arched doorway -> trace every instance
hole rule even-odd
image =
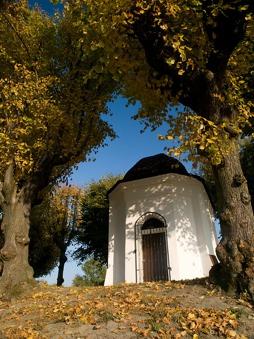
[[[168,261],[167,238],[167,232],[166,223],[164,218],[158,214],[153,212],[148,212],[139,219],[136,224],[137,230],[137,239],[140,244],[138,254],[141,261],[140,268],[142,267],[142,276],[141,281],[152,281],[169,280],[169,265]]]

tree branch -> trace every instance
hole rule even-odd
[[[244,39],[247,25],[246,14],[254,12],[254,1],[246,0],[231,0],[230,7],[227,1],[202,0],[202,4],[203,8],[198,7],[194,10],[202,12],[203,19],[200,23],[207,34],[207,42],[211,47],[206,64],[201,67],[197,67],[194,71],[188,70],[182,75],[178,75],[178,70],[175,65],[180,59],[178,52],[174,50],[172,46],[166,45],[163,39],[164,33],[161,28],[154,20],[154,14],[151,9],[143,14],[136,14],[135,5],[132,9],[134,16],[134,22],[132,26],[133,33],[143,47],[146,57],[147,62],[154,71],[155,69],[155,75],[151,73],[151,77],[155,78],[159,81],[162,76],[168,75],[170,82],[168,86],[157,84],[155,89],[160,89],[163,95],[168,95],[170,101],[175,97],[185,106],[189,107],[198,114],[209,119],[214,119],[217,121],[222,116],[231,117],[233,113],[231,107],[226,102],[222,103],[216,97],[217,93],[223,94],[223,89],[226,81],[225,76],[225,71],[230,57],[237,46]],[[175,61],[174,65],[169,65],[166,61],[171,56]],[[250,6],[245,10],[241,10],[244,5]],[[214,9],[217,9],[218,14],[214,15]]]
[[[243,40],[246,31],[247,23],[245,19],[247,13],[253,12],[253,4],[249,1],[244,1],[238,0],[232,1],[230,6],[227,1],[217,6],[218,15],[214,16],[215,5],[213,0],[202,1],[203,11],[203,24],[209,40],[212,46],[212,50],[208,59],[207,68],[220,76],[225,73],[228,61],[232,53],[239,43],[239,42]],[[244,10],[240,9],[243,7],[249,5],[248,9]]]
[[[11,22],[5,14],[4,12],[0,12],[3,17],[4,18],[6,22],[14,32],[20,41],[26,52],[31,62],[31,60],[32,60],[29,49],[28,48],[24,40],[17,30],[16,28]]]

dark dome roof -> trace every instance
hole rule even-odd
[[[120,183],[145,178],[161,175],[169,173],[174,173],[188,176],[197,180],[202,183],[209,197],[211,203],[214,209],[215,209],[210,193],[204,179],[196,175],[189,174],[183,165],[176,158],[170,157],[165,154],[161,153],[156,155],[143,158],[136,163],[125,175],[123,179],[116,182],[114,186],[108,191],[108,194],[112,192]]]
[[[120,183],[135,180],[161,175],[169,173],[173,173],[190,176],[189,174],[183,165],[176,158],[170,157],[165,154],[159,154],[143,158],[136,163],[125,175],[123,179],[116,182],[116,183],[108,192],[108,194],[114,190]]]
[[[161,153],[153,156],[146,157],[140,160],[127,172],[122,181],[124,182],[129,181],[160,175],[170,173],[175,173],[179,174],[188,175],[188,173],[184,166],[176,159]]]

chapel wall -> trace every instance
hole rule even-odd
[[[124,201],[125,215],[116,211],[112,217],[111,227],[119,227],[119,224],[125,224],[123,236],[123,227],[115,234],[114,247],[114,283],[119,282],[142,282],[142,250],[141,245],[137,240],[135,243],[135,224],[139,217],[148,212],[157,212],[165,218],[167,225],[167,241],[169,257],[169,264],[171,268],[170,274],[172,280],[191,279],[199,277],[207,276],[211,266],[211,261],[208,254],[215,254],[216,239],[213,221],[213,212],[209,199],[202,183],[193,177],[176,174],[166,174],[159,176],[141,179],[133,181],[120,183],[115,192],[110,193],[113,211],[118,210],[120,205],[120,200]],[[120,258],[115,258],[121,254],[124,259],[125,265]],[[121,241],[125,237],[125,244]]]

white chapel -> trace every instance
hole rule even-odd
[[[109,242],[108,265],[105,282],[105,286],[124,282],[131,283],[138,283],[148,281],[193,279],[208,276],[209,270],[216,261],[215,247],[217,243],[212,205],[205,187],[200,177],[189,174],[183,165],[177,160],[164,154],[159,154],[141,159],[127,172],[123,179],[116,183],[109,192]]]

